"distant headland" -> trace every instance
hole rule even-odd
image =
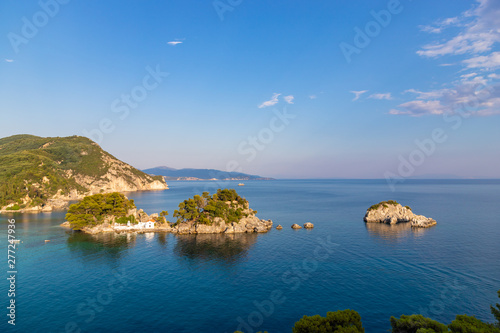
[[[190,168],[176,169],[165,166],[161,166],[153,168],[141,170],[151,175],[155,175],[164,176],[166,180],[273,180],[273,178],[264,177],[237,172],[229,172],[212,169],[194,169]]]
[[[98,144],[87,138],[79,136],[63,137],[49,137],[45,138],[31,135],[17,135],[0,139],[0,206],[0,213],[13,212],[43,212],[67,208],[68,201],[81,199],[91,194],[151,190],[160,190],[169,189],[163,176],[151,176],[119,160],[101,148]]]

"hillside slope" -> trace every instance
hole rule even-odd
[[[150,176],[117,159],[110,154],[101,149],[99,145],[87,138],[78,136],[66,137],[54,137],[44,138],[31,135],[17,135],[0,139],[0,211],[11,210],[18,210],[45,211],[66,205],[68,200],[80,199],[89,194],[145,190],[159,190],[169,188],[162,176]]]

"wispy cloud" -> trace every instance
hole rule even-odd
[[[392,93],[377,93],[369,96],[368,98],[372,99],[383,100],[392,100],[393,98],[391,94]]]
[[[415,89],[410,89],[405,91],[404,92],[404,93],[408,93],[417,94],[416,98],[418,99],[422,99],[426,100],[431,99],[436,99],[441,97],[450,90],[446,89],[441,89],[427,92],[423,92]]]
[[[446,28],[454,26],[460,30],[449,37],[424,46],[417,52],[421,57],[436,58],[443,56],[460,56],[459,60],[454,63],[463,67],[455,81],[442,84],[446,88],[431,90],[426,92],[415,89],[407,89],[404,93],[416,95],[412,100],[402,103],[388,112],[394,115],[407,115],[414,116],[452,114],[463,111],[472,115],[485,116],[500,114],[500,84],[493,82],[500,77],[494,71],[500,68],[500,54],[495,46],[500,42],[500,0],[476,0],[476,5],[471,9],[463,13],[459,17],[442,20],[432,26],[420,27],[424,31],[432,33],[439,33]],[[471,72],[463,75],[464,69]],[[439,66],[446,66],[452,64],[442,64]]]
[[[271,99],[262,103],[257,107],[259,108],[263,108],[267,107],[272,106],[278,103],[278,97],[282,94],[278,93],[274,93]]]
[[[388,113],[395,115],[401,115],[403,114],[415,116],[420,116],[426,114],[443,114],[446,108],[442,105],[440,101],[437,100],[431,101],[416,100],[400,104],[398,107],[401,109],[393,109]]]
[[[492,70],[496,69],[500,67],[500,52],[494,52],[490,54],[483,56],[479,56],[464,60],[463,62],[466,66],[468,68],[478,68],[486,70]]]
[[[170,41],[166,43],[169,45],[171,45],[173,46],[184,43],[181,41]]]
[[[425,32],[432,33],[436,33],[436,34],[440,33],[445,29],[451,26],[455,26],[459,25],[460,21],[461,20],[457,17],[450,17],[452,18],[448,18],[441,20],[437,21],[434,25],[431,25],[419,26],[420,30]]]
[[[5,62],[11,63],[15,61],[12,59],[5,59],[4,58]]]
[[[495,43],[500,42],[500,2],[497,0],[476,0],[480,4],[475,8],[466,12],[462,13],[461,18],[456,18],[448,19],[454,22],[447,25],[456,25],[458,20],[469,21],[462,25],[466,28],[450,39],[432,44],[425,45],[421,50],[417,51],[419,55],[432,58],[446,55],[477,54],[490,51]],[[444,24],[438,22],[438,26],[437,30],[444,28]]]
[[[292,95],[287,95],[289,96],[284,96],[283,99],[284,99],[286,103],[290,104],[294,104],[294,96]]]
[[[349,91],[354,94],[355,94],[355,96],[352,101],[357,101],[361,96],[363,94],[369,91],[367,90],[364,90],[360,91]]]
[[[413,116],[432,115],[453,114],[459,111],[467,112],[473,115],[484,116],[500,114],[500,85],[489,82],[485,83],[486,79],[482,76],[476,76],[474,77],[466,77],[464,81],[456,86],[452,89],[441,89],[427,92],[423,92],[413,89],[408,90],[405,92],[417,94],[416,100],[402,103],[388,113],[395,115],[409,115]]]
[[[317,95],[309,95],[309,98],[313,100],[313,99],[317,99]]]

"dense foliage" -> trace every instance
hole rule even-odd
[[[73,230],[79,230],[86,226],[94,226],[103,223],[106,218],[110,217],[114,218],[117,223],[125,223],[129,220],[135,221],[132,216],[128,217],[128,211],[135,208],[134,201],[127,199],[123,194],[116,192],[106,194],[97,194],[86,197],[78,203],[72,204],[69,208],[66,218]]]
[[[76,183],[72,176],[77,175],[98,178],[107,173],[109,166],[103,161],[102,156],[114,157],[105,152],[88,138],[76,136],[62,138],[58,137],[45,138],[29,135],[17,135],[0,139],[0,208],[10,204],[15,204],[14,209],[26,208],[23,199],[27,196],[31,199],[30,206],[42,205],[61,189],[63,195],[75,189],[81,193],[86,192],[85,188]],[[146,176],[140,171],[133,168],[130,170],[139,176]]]
[[[295,333],[327,333],[332,332],[341,333],[363,333],[364,331],[359,313],[353,310],[348,309],[346,310],[341,310],[334,312],[328,312],[326,318],[319,315],[311,316],[305,316],[296,323],[292,330]]]
[[[174,211],[173,217],[177,217],[177,223],[189,221],[205,224],[211,224],[214,218],[218,217],[227,222],[237,222],[242,218],[247,216],[250,214],[244,212],[244,207],[247,207],[248,201],[238,195],[234,189],[218,189],[217,193],[216,193],[211,196],[208,192],[203,192],[202,196],[196,195],[192,198],[185,200],[179,204],[179,209]]]
[[[438,322],[429,318],[427,318],[419,314],[418,315],[414,314],[415,315],[403,315],[399,318],[391,317],[390,320],[392,328],[392,333],[411,333],[434,332],[439,333],[444,332],[448,332],[448,327],[444,324]]]
[[[450,332],[457,333],[467,333],[471,332],[476,333],[500,333],[500,329],[497,328],[492,324],[485,323],[478,319],[473,316],[463,315],[457,315],[455,320],[449,325]]]

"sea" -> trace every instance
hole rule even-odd
[[[294,324],[305,315],[325,315],[330,311],[352,309],[360,314],[366,332],[386,332],[390,330],[390,317],[418,313],[447,324],[458,314],[473,315],[484,321],[494,322],[489,306],[498,302],[497,292],[500,288],[500,180],[405,180],[393,189],[383,180],[275,180],[271,181],[244,181],[244,187],[235,182],[170,181],[168,190],[127,193],[128,197],[149,214],[169,210],[169,220],[180,202],[204,191],[214,192],[219,188],[233,188],[250,202],[250,207],[258,211],[257,216],[283,226],[282,230],[273,229],[265,234],[210,235],[136,234],[104,234],[93,236],[71,231],[59,225],[65,221],[65,211],[36,214],[0,214],[0,243],[4,253],[4,278],[0,286],[2,315],[1,332],[232,332],[239,330],[246,332],[266,331],[270,333],[291,332]],[[411,207],[414,213],[434,218],[438,225],[427,229],[413,229],[407,224],[367,224],[362,220],[368,207],[383,200],[394,200]],[[15,236],[20,242],[12,253],[7,253],[8,224],[15,224]],[[315,229],[291,230],[291,225],[312,222]],[[15,299],[15,325],[9,324],[10,302]],[[15,258],[15,266],[8,268],[8,254]]]

